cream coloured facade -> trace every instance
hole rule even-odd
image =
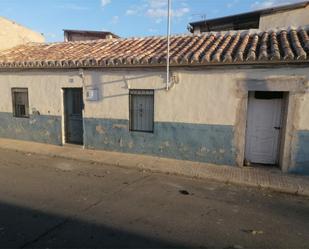
[[[309,149],[309,115],[307,111],[309,107],[309,72],[307,66],[282,66],[258,68],[235,66],[217,68],[191,67],[173,67],[172,71],[175,81],[170,90],[166,91],[165,73],[164,68],[91,69],[17,70],[2,71],[0,75],[0,103],[0,136],[63,145],[65,141],[63,91],[67,88],[83,88],[84,98],[83,125],[83,145],[88,148],[155,155],[165,157],[242,167],[245,159],[244,150],[245,146],[248,94],[253,91],[283,91],[286,104],[281,131],[279,163],[282,170],[288,172],[308,173]],[[129,128],[129,89],[154,89],[154,133],[133,132]],[[11,88],[28,88],[30,119],[16,118],[12,116],[12,101]],[[87,101],[87,88],[98,89],[98,99],[94,101]]]
[[[11,48],[21,44],[24,44],[30,42],[44,42],[45,40],[44,36],[41,34],[37,32],[31,30],[25,27],[3,17],[0,17],[0,50],[3,50]]]
[[[287,11],[275,13],[266,14],[261,16],[260,19],[259,29],[262,30],[268,30],[278,28],[287,27],[291,27],[289,26],[295,27],[309,25],[309,5],[305,6],[307,7],[296,9],[292,9]]]

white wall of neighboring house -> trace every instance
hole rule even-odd
[[[298,9],[291,10],[283,12],[274,13],[267,15],[262,15],[260,18],[260,25],[259,29],[263,30],[267,30],[277,28],[287,27],[294,26],[294,27],[303,26],[309,25],[309,4],[307,7]]]
[[[40,33],[31,30],[3,17],[0,17],[0,50],[3,50],[11,48],[18,45],[23,44],[30,42],[44,42],[45,40],[44,36]]]

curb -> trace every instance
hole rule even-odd
[[[70,155],[71,148],[65,148],[65,150],[60,151],[63,147],[56,146],[52,147],[60,152],[56,152],[38,150],[25,146],[24,149],[23,147],[0,143],[0,148],[20,152],[66,159],[84,162],[90,162],[129,169],[141,170],[156,173],[175,175],[185,177],[199,179],[204,179],[244,186],[270,190],[276,192],[309,197],[309,182],[307,177],[303,186],[297,182],[300,181],[304,181],[304,178],[286,175],[286,174],[273,176],[275,180],[281,180],[286,182],[288,186],[280,186],[273,184],[262,183],[255,179],[255,182],[251,179],[253,174],[255,176],[260,172],[249,169],[232,168],[229,166],[215,166],[208,164],[170,159],[121,153],[91,150],[85,150],[89,152],[86,156],[81,153],[76,153],[78,149],[74,148]],[[100,152],[110,156],[103,159],[97,159],[91,154],[100,153]],[[241,179],[243,173],[249,176],[246,181]],[[267,178],[271,179],[268,174]]]
[[[140,165],[134,165],[134,166],[126,164],[116,163],[111,163],[105,162],[98,160],[91,160],[69,156],[50,153],[40,153],[30,152],[33,154],[65,159],[71,160],[75,160],[83,162],[90,162],[100,164],[128,169],[142,170],[147,172],[172,175],[197,179],[213,180],[219,182],[228,184],[232,184],[240,186],[252,187],[261,189],[265,189],[280,193],[309,197],[309,191],[304,191],[303,188],[294,189],[286,188],[282,188],[270,185],[264,185],[252,183],[244,181],[240,181],[229,179],[224,179],[217,177],[206,176],[202,176],[198,174],[188,174],[177,172],[169,171],[165,171],[157,169],[153,169],[150,167],[144,167]],[[16,149],[16,151],[21,152],[26,152],[28,151],[20,150]]]

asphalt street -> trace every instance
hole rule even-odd
[[[265,190],[231,185],[218,182],[185,178],[171,175],[157,174],[136,170],[132,170],[106,165],[75,161],[5,150],[0,150],[0,247],[5,248],[42,248],[68,247],[89,248],[220,248],[309,248],[309,198],[277,193]]]

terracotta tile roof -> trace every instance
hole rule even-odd
[[[171,39],[171,65],[178,65],[248,64],[254,64],[275,62],[279,63],[294,62],[309,62],[309,30],[305,28],[262,32],[260,31],[250,31],[219,33],[208,33],[200,35],[193,35],[173,36]],[[0,68],[35,68],[48,67],[52,68],[63,67],[69,68],[86,67],[102,67],[156,65],[165,65],[167,56],[166,49],[166,37],[146,37],[144,38],[135,38],[121,39],[101,40],[82,42],[69,42],[45,44],[33,44],[22,45],[6,51],[0,52]]]

